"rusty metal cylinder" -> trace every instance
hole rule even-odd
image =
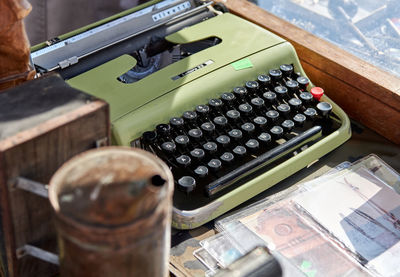
[[[83,276],[87,277],[94,276],[167,276],[170,242],[170,229],[172,205],[173,177],[168,167],[159,159],[146,151],[122,147],[106,147],[88,151],[77,156],[67,162],[55,173],[50,182],[49,191],[49,198],[54,211],[60,251],[60,270],[61,276]]]

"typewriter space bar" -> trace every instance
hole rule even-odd
[[[249,175],[255,171],[269,164],[275,160],[291,152],[310,141],[314,140],[321,136],[321,126],[314,126],[295,137],[261,155],[254,159],[223,176],[211,183],[206,186],[206,193],[210,196],[232,185],[239,180]]]

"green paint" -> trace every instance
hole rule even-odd
[[[235,70],[241,70],[249,68],[252,68],[253,66],[252,61],[251,63],[250,59],[246,58],[244,59],[242,59],[233,63],[232,62],[232,67],[233,66]]]
[[[309,269],[311,266],[311,262],[307,261],[303,261],[301,265],[301,269],[304,270]]]

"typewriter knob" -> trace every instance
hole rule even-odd
[[[222,165],[221,161],[218,159],[212,159],[207,163],[209,164],[207,164],[209,168],[210,168],[214,171],[216,171],[220,169]]]
[[[193,177],[189,176],[184,176],[178,180],[178,186],[179,190],[183,191],[184,192],[189,193],[195,189],[196,185],[196,181]]]
[[[294,70],[292,65],[288,64],[281,64],[279,68],[285,77],[290,77],[292,75],[293,71]]]
[[[238,129],[232,129],[232,130],[228,132],[228,134],[230,137],[236,141],[239,141],[242,137],[242,131]]]
[[[184,121],[182,118],[178,117],[172,117],[170,120],[170,124],[174,130],[175,132],[179,133],[183,133],[183,129]]]
[[[257,116],[253,121],[256,126],[257,127],[261,130],[263,130],[267,125],[267,120],[266,118],[261,116]]]
[[[286,132],[290,132],[293,128],[295,124],[292,120],[286,120],[284,121],[283,121],[281,125],[282,127]]]
[[[285,104],[280,104],[277,108],[278,112],[285,116],[289,116],[287,115],[289,114],[291,109],[289,105]]]
[[[199,148],[197,148],[193,149],[190,153],[190,154],[193,158],[195,160],[198,162],[204,158],[205,154],[204,150]]]
[[[227,152],[223,153],[220,157],[220,158],[223,162],[227,164],[232,163],[234,159],[234,155],[230,152]]]
[[[320,87],[313,87],[310,91],[312,95],[315,100],[320,101],[320,100],[324,93],[324,90]]]
[[[252,98],[250,102],[251,102],[251,103],[254,107],[256,110],[261,111],[263,109],[265,102],[262,98],[258,97],[254,98]]]
[[[264,144],[267,144],[271,142],[271,135],[268,133],[264,132],[262,133],[258,136],[258,140]]]
[[[275,93],[277,94],[280,99],[287,99],[288,97],[288,89],[286,87],[282,86],[276,86],[274,89]]]
[[[169,142],[164,142],[161,146],[162,150],[167,153],[170,154],[174,153],[176,150],[176,144],[174,142],[168,141]]]
[[[282,74],[281,70],[277,69],[273,69],[269,70],[269,75],[270,75],[272,80],[276,82],[282,79]]]
[[[230,92],[226,92],[221,95],[221,98],[224,103],[229,106],[233,106],[234,102],[235,102],[236,98],[234,94]]]
[[[277,99],[277,97],[276,93],[270,91],[263,93],[263,98],[271,104],[272,104],[276,103]]]
[[[219,128],[225,128],[228,124],[228,119],[227,121],[226,117],[222,116],[218,116],[213,119],[214,124]]]
[[[293,110],[297,111],[301,108],[302,104],[302,101],[300,99],[296,98],[291,98],[288,102],[290,106]]]
[[[254,94],[252,95],[256,95],[257,92],[259,88],[259,85],[257,81],[247,81],[245,84],[245,86],[249,93]]]
[[[209,105],[213,112],[216,114],[220,113],[222,111],[223,103],[221,99],[210,99],[209,101]]]
[[[270,76],[266,75],[264,75],[262,74],[257,77],[258,82],[262,88],[265,88],[271,84],[271,80]]]
[[[229,137],[225,135],[222,135],[218,137],[217,136],[216,141],[223,147],[228,147],[230,143],[230,139]]]
[[[248,135],[252,134],[255,130],[255,125],[252,123],[247,122],[247,123],[242,124],[241,127],[242,131],[246,134]]]
[[[240,118],[240,112],[236,110],[229,110],[226,114],[226,115],[231,122],[237,122]]]
[[[210,136],[211,135],[214,133],[215,129],[215,125],[213,123],[209,122],[206,122],[201,125],[201,129],[205,132],[205,134]]]
[[[158,124],[156,127],[156,131],[159,136],[166,136],[170,134],[171,128],[168,124]]]
[[[313,98],[312,94],[308,92],[302,92],[301,91],[300,98],[305,104],[309,104]]]
[[[332,110],[332,105],[330,103],[326,102],[319,102],[316,107],[320,115],[326,118],[328,117]]]
[[[194,171],[197,176],[202,177],[206,177],[208,174],[208,168],[205,166],[198,166]]]
[[[297,92],[299,88],[299,86],[298,82],[293,80],[290,80],[285,83],[286,86],[292,94]]]
[[[282,127],[278,126],[273,126],[270,130],[270,132],[275,139],[278,139],[282,137],[283,135],[283,131],[284,131]]]
[[[246,88],[242,87],[235,87],[233,90],[234,95],[239,99],[245,100],[244,99],[246,98],[247,94],[248,93]]]
[[[234,154],[235,154],[240,157],[242,157],[246,155],[247,151],[245,147],[243,146],[236,146],[233,150]]]
[[[306,115],[306,117],[312,120],[314,120],[316,118],[317,112],[314,108],[308,108],[304,111],[304,115]]]
[[[204,144],[203,145],[203,149],[207,152],[205,153],[212,154],[216,153],[218,148],[216,143],[214,142],[208,142]]]
[[[207,118],[207,117],[209,113],[210,109],[208,105],[197,105],[195,109],[199,116],[199,117],[203,118]]]
[[[303,76],[299,76],[296,80],[299,84],[301,90],[305,91],[309,83],[309,79],[308,78]]]
[[[248,149],[253,152],[257,150],[259,147],[259,142],[255,139],[249,139],[245,144]]]
[[[279,112],[278,112],[275,110],[270,110],[266,112],[266,116],[268,120],[269,119],[272,121],[270,122],[275,122],[279,117]]]
[[[296,114],[293,118],[293,120],[297,126],[303,126],[305,121],[306,121],[306,116],[302,114]]]
[[[182,116],[184,120],[185,121],[189,123],[195,123],[197,119],[197,113],[194,111],[185,111]]]
[[[198,141],[201,140],[201,139],[203,135],[202,131],[198,128],[195,128],[188,131],[188,136],[194,140],[194,141]]]
[[[157,137],[157,136],[156,132],[152,131],[147,131],[143,133],[142,137],[144,142],[149,143],[154,143]]]
[[[176,163],[177,161],[178,165],[182,166],[186,168],[187,167],[191,164],[191,158],[189,156],[185,155],[182,155],[176,158]]]
[[[239,105],[239,111],[243,113],[246,116],[250,115],[252,112],[252,106],[246,103]]]

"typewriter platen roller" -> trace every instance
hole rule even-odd
[[[100,55],[105,62],[91,68],[84,64],[85,69],[68,70],[65,75],[70,85],[106,100],[111,107],[112,136],[114,144],[144,148],[157,154],[169,164],[174,174],[176,186],[174,197],[173,226],[182,229],[195,228],[220,215],[274,185],[340,145],[351,136],[349,121],[345,113],[325,95],[318,101],[319,88],[313,89],[314,97],[308,92],[313,88],[301,66],[293,47],[283,39],[247,21],[228,13],[216,13],[206,4],[197,5],[191,3],[197,17],[197,22],[190,21],[187,27],[183,29],[185,18],[171,20],[145,32],[139,32],[140,39],[133,36],[129,39],[134,47],[125,53]],[[170,0],[163,8],[168,9],[178,4]],[[173,24],[179,24],[180,28],[173,28]],[[118,42],[110,48],[118,48]],[[57,68],[62,74],[65,69]]]

